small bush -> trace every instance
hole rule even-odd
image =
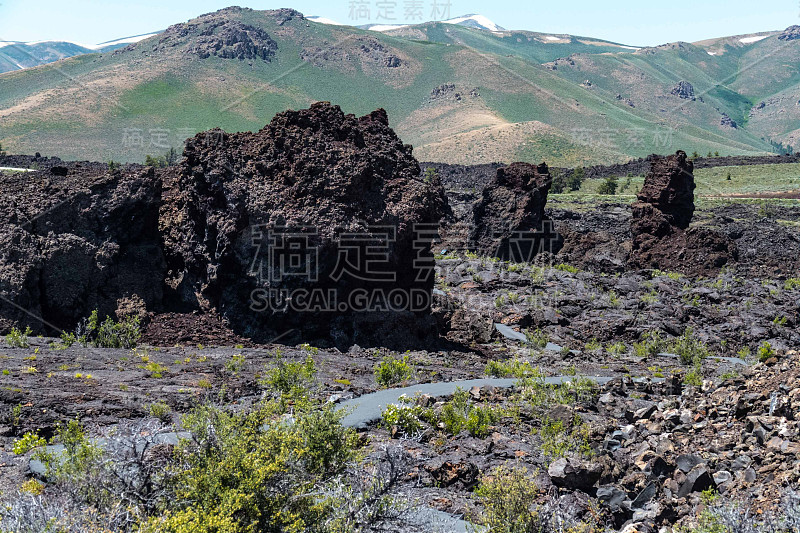
[[[167,422],[171,421],[171,408],[166,403],[162,402],[156,402],[147,406],[147,411],[149,415],[162,421],[163,422]]]
[[[89,345],[101,348],[119,348],[132,349],[136,347],[141,337],[140,320],[137,316],[128,317],[118,322],[107,316],[105,320],[100,323],[98,311],[94,310],[78,327],[75,333],[62,333],[60,344],[53,348],[60,349],[67,348],[76,342],[85,346]]]
[[[760,362],[764,362],[777,355],[776,354],[770,343],[765,341],[758,349],[758,358]]]
[[[790,278],[785,281],[784,285],[784,289],[788,291],[800,289],[800,278]]]
[[[13,443],[13,453],[16,455],[22,455],[34,449],[45,446],[47,443],[46,439],[40,437],[34,433],[30,432],[23,435],[23,437]]]
[[[301,362],[288,362],[282,359],[280,352],[276,352],[277,356],[277,361],[274,366],[266,371],[266,375],[261,381],[262,386],[268,387],[282,396],[293,397],[297,397],[303,395],[313,383],[316,377],[317,372],[315,363],[311,356],[307,356],[305,360]]]
[[[562,420],[553,420],[546,418],[542,421],[541,427],[533,432],[542,438],[542,452],[550,461],[570,454],[574,454],[588,457],[592,455],[589,437],[589,430],[580,417],[576,415],[571,427]]]
[[[643,334],[640,339],[640,342],[634,344],[633,346],[635,355],[642,358],[656,355],[667,348],[668,344],[658,331],[651,331]]]
[[[702,369],[698,362],[693,368],[693,369],[686,373],[683,381],[685,384],[697,387],[701,387],[703,379],[702,374]]]
[[[503,378],[504,377],[514,377],[518,378],[529,377],[533,377],[543,375],[537,367],[533,367],[529,362],[515,359],[507,362],[492,360],[488,362],[485,368],[485,374],[490,376]]]
[[[538,348],[542,349],[546,347],[549,341],[549,337],[546,332],[540,329],[536,329],[534,330],[525,330],[525,334],[528,344]]]
[[[382,387],[387,387],[411,380],[415,374],[415,370],[413,366],[409,361],[409,356],[406,355],[399,359],[391,356],[386,357],[374,367],[376,383]]]
[[[539,494],[539,490],[533,479],[525,468],[515,468],[511,469],[503,466],[497,468],[489,475],[483,477],[475,491],[475,495],[483,506],[483,512],[479,520],[485,526],[493,533],[532,533],[542,531],[540,517],[534,504]]]
[[[599,341],[595,338],[593,338],[584,346],[584,350],[587,352],[592,352],[600,350],[602,346]]]
[[[687,328],[683,335],[675,339],[671,344],[671,348],[679,358],[684,365],[697,364],[704,359],[708,357],[710,353],[706,345],[694,336],[692,328]]]
[[[601,195],[615,195],[617,191],[618,185],[618,178],[615,176],[610,176],[604,180],[598,188],[597,193]]]
[[[395,427],[405,436],[410,437],[414,436],[424,429],[420,418],[423,414],[424,410],[421,406],[397,405],[389,404],[382,414],[382,420],[383,426],[388,428]]]
[[[458,435],[462,430],[466,430],[473,436],[481,438],[488,434],[489,426],[497,421],[500,417],[498,411],[488,406],[483,407],[472,405],[467,391],[459,388],[454,392],[452,399],[443,405],[439,418],[439,422],[444,425],[445,430],[452,435]]]
[[[27,348],[30,346],[28,337],[33,333],[30,327],[25,327],[27,328],[23,331],[17,328],[12,328],[10,332],[5,338],[6,342],[10,347]]]

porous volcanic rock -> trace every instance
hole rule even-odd
[[[694,213],[694,188],[693,164],[680,149],[676,154],[665,157],[653,157],[651,170],[646,178],[637,200],[632,206],[633,215],[631,224],[633,237],[632,248],[629,263],[636,268],[654,268],[679,271],[700,275],[718,271],[721,267],[737,259],[738,253],[735,243],[725,235],[703,228],[688,228]]]
[[[168,284],[175,289],[175,297],[187,308],[213,309],[230,322],[238,334],[264,342],[280,337],[283,342],[302,329],[304,341],[310,338],[339,345],[379,343],[391,345],[393,337],[413,344],[415,335],[429,336],[431,331],[419,323],[418,314],[428,319],[429,297],[433,287],[431,243],[447,203],[438,177],[423,178],[410,146],[404,145],[389,126],[386,112],[381,109],[360,118],[344,114],[339,107],[321,101],[309,109],[280,113],[261,132],[229,134],[218,130],[200,134],[187,142],[184,157],[161,212],[170,273]],[[380,297],[396,289],[423,298],[422,306],[395,305],[391,310]],[[326,297],[313,303],[283,298],[297,298],[299,291]],[[352,300],[366,293],[377,301]],[[362,312],[362,305],[381,312]],[[288,255],[286,245],[298,247]]]
[[[554,231],[552,221],[544,214],[547,197],[552,181],[548,167],[545,163],[536,166],[526,163],[514,163],[507,167],[499,168],[493,181],[483,190],[482,197],[475,205],[473,211],[473,224],[470,237],[470,248],[482,255],[486,255],[518,261],[529,261],[541,251],[556,252],[563,246],[563,239]]]
[[[29,325],[37,332],[52,331],[54,326],[71,330],[95,308],[103,315],[114,315],[119,300],[136,295],[150,308],[160,305],[165,268],[158,226],[161,183],[152,168],[127,171],[105,172],[97,176],[43,172],[27,174],[22,177],[6,174],[0,181],[0,330],[5,332],[11,327]]]

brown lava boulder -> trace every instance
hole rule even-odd
[[[473,208],[473,224],[470,237],[470,248],[480,254],[520,262],[530,261],[541,251],[557,252],[563,244],[563,239],[554,231],[552,222],[545,214],[545,206],[552,181],[547,164],[543,163],[537,166],[526,163],[515,163],[498,169],[495,178],[484,188],[482,197]]]
[[[0,326],[0,334],[15,326],[30,325],[36,332],[53,331],[53,326],[71,330],[95,308],[103,315],[114,315],[120,300],[136,295],[150,308],[161,304],[165,266],[158,226],[161,183],[153,169],[140,169],[121,172],[70,172],[69,176],[46,172],[4,175],[0,180]]]
[[[663,270],[671,270],[700,275],[712,274],[738,257],[735,243],[726,236],[704,228],[689,228],[694,212],[694,191],[696,187],[693,174],[693,164],[682,150],[673,155],[663,157],[653,156],[651,169],[638,196],[637,201],[632,206],[632,219],[631,226],[633,237],[632,248],[629,263],[636,268],[657,268]]]
[[[238,334],[264,342],[274,339],[312,338],[338,345],[381,343],[389,346],[392,337],[413,344],[414,338],[433,335],[427,322],[433,285],[431,244],[446,204],[443,188],[437,177],[423,178],[411,147],[403,143],[389,126],[386,112],[381,109],[360,118],[344,114],[339,107],[322,101],[305,110],[281,112],[261,132],[228,134],[218,130],[198,135],[187,143],[183,160],[162,211],[170,279],[176,298],[187,308],[213,309],[230,321]],[[316,294],[320,298],[309,303],[308,295]],[[403,292],[410,298],[403,306]]]

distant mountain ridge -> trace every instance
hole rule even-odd
[[[413,145],[418,159],[463,164],[544,160],[556,166],[620,163],[652,153],[670,153],[679,148],[700,154],[751,155],[785,151],[800,141],[800,33],[794,29],[643,48],[581,36],[498,29],[475,15],[457,17],[457,23],[430,22],[377,32],[308,18],[291,9],[268,11],[228,8],[175,25],[165,31],[130,44],[115,43],[117,49],[76,56],[57,63],[0,74],[0,141],[10,152],[55,155],[68,159],[111,159],[134,162],[181,145],[186,137],[218,126],[227,131],[258,130],[278,112],[326,99],[359,116],[383,106],[402,140]]]
[[[112,51],[155,35],[160,32],[153,32],[109,41],[95,45],[90,45],[69,41],[40,41],[36,42],[0,41],[0,73],[32,67],[79,55],[91,53],[102,53]]]

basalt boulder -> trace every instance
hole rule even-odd
[[[545,214],[545,206],[552,181],[547,164],[543,163],[537,166],[526,163],[515,163],[498,169],[495,178],[484,188],[482,196],[473,209],[473,218],[469,244],[471,249],[480,254],[519,262],[530,261],[539,253],[545,251],[555,253],[563,246],[563,240],[553,228],[553,223]]]
[[[694,212],[694,191],[696,187],[693,174],[693,164],[682,150],[673,155],[663,157],[653,156],[651,169],[635,202],[632,206],[632,220],[631,225],[633,240],[629,263],[636,268],[654,268],[677,271],[699,275],[714,273],[724,266],[736,260],[738,255],[735,243],[725,235],[705,228],[689,228]]]
[[[153,169],[94,172],[90,169],[76,169],[81,173],[41,172],[18,175],[4,175],[0,180],[0,333],[14,327],[29,326],[38,333],[55,333],[58,327],[71,330],[95,308],[103,315],[114,315],[122,300],[136,296],[148,308],[158,307],[162,300],[162,285],[165,269],[158,224],[161,183]]]
[[[177,302],[189,309],[214,310],[229,321],[238,334],[264,342],[276,339],[310,338],[338,345],[392,344],[392,338],[413,343],[415,337],[431,337],[430,298],[433,287],[433,257],[430,248],[447,203],[442,185],[435,175],[423,176],[410,146],[404,145],[388,124],[386,112],[381,109],[360,118],[344,114],[339,107],[323,101],[306,110],[281,112],[262,131],[231,134],[216,130],[200,134],[187,142],[184,158],[169,187],[161,213],[170,274],[167,281]]]

